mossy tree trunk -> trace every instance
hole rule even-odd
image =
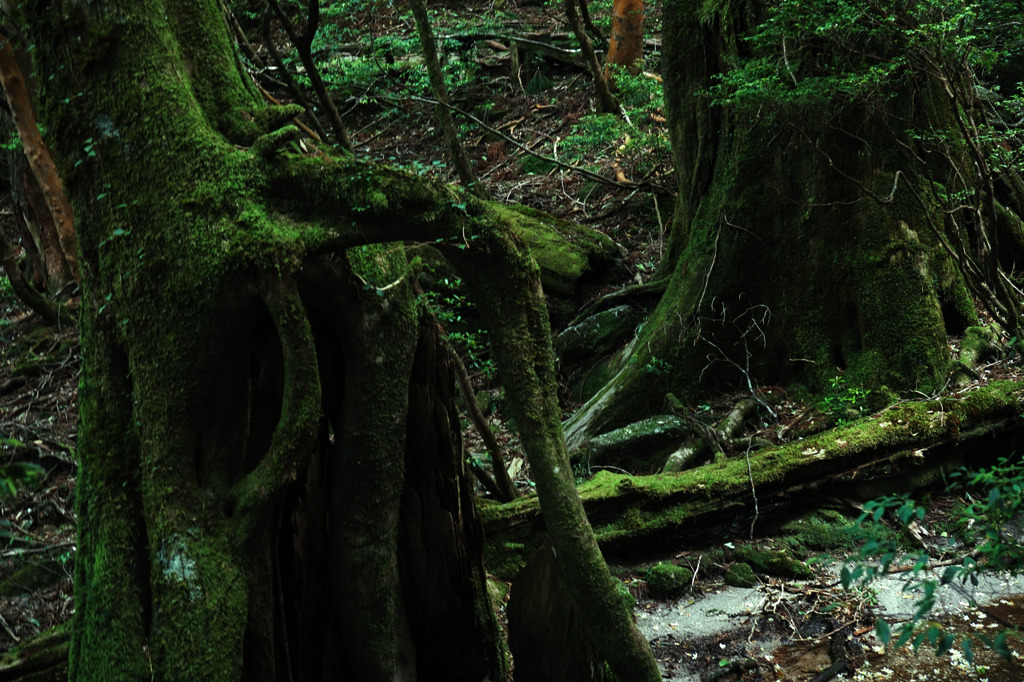
[[[496,296],[493,335],[559,557],[564,556],[576,599],[620,680],[658,680],[654,659],[618,599],[576,494],[558,419],[550,338],[536,265],[514,232],[539,220],[471,198],[412,174],[293,144],[297,106],[264,108],[234,58],[220,5],[213,0],[30,5],[19,18],[35,46],[44,122],[74,208],[83,282],[78,505],[80,532],[76,570],[76,618],[71,647],[71,679],[254,680],[501,679],[506,671],[484,584],[480,527],[469,496],[447,355],[437,348],[434,327],[423,327],[406,276],[405,239],[432,242],[462,259],[476,295]],[[506,275],[496,291],[481,274],[496,268]]]
[[[947,334],[960,332],[977,318],[970,288],[951,249],[950,214],[939,195],[959,179],[975,177],[964,145],[957,143],[956,103],[951,104],[944,83],[919,72],[880,86],[872,101],[817,99],[817,106],[790,106],[780,98],[777,106],[751,110],[714,103],[710,93],[741,59],[752,56],[746,36],[765,18],[761,5],[740,0],[712,3],[699,0],[673,0],[664,6],[665,92],[679,194],[665,255],[657,275],[667,280],[667,290],[654,313],[619,360],[619,373],[565,425],[571,450],[608,429],[661,410],[668,391],[689,402],[716,391],[758,392],[758,386],[799,385],[822,392],[836,375],[855,385],[930,392],[944,386],[949,365]],[[945,149],[937,150],[911,131],[950,131]],[[788,82],[785,46],[776,43],[771,59]]]

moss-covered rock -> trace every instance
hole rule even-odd
[[[598,436],[591,440],[586,452],[586,460],[588,464],[612,464],[637,473],[649,473],[660,470],[666,457],[678,448],[685,435],[690,431],[686,421],[673,415],[661,415],[634,423]]]
[[[616,579],[615,584],[615,588],[618,595],[626,604],[629,609],[633,609],[637,605],[637,600],[626,584]]]
[[[813,577],[814,573],[805,563],[794,559],[784,550],[761,549],[753,546],[738,546],[735,551],[736,556],[743,562],[748,564],[757,572],[779,577],[805,579]]]
[[[648,570],[646,576],[649,596],[654,599],[676,599],[689,589],[694,576],[693,572],[688,568],[668,563],[659,563]]]
[[[726,584],[733,587],[750,588],[755,586],[758,582],[753,570],[749,564],[742,562],[738,562],[729,567],[726,573],[725,580]]]
[[[961,341],[959,359],[965,366],[972,368],[986,361],[999,357],[1001,350],[998,343],[999,339],[997,334],[992,328],[985,326],[971,326],[965,330]]]
[[[853,524],[852,520],[837,511],[822,509],[789,521],[780,528],[788,544],[796,551],[805,554],[851,549],[854,544],[849,532]]]
[[[600,356],[610,351],[630,337],[643,317],[642,313],[627,305],[621,305],[585,318],[581,321],[568,327],[559,334],[555,341],[555,349],[562,363],[575,362],[583,358]]]

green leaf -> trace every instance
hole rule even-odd
[[[945,634],[936,648],[936,654],[941,655],[946,653],[951,650],[955,642],[955,637],[951,634]]]
[[[883,645],[888,644],[892,636],[890,628],[887,622],[883,619],[879,619],[876,624],[876,633]]]
[[[905,645],[913,635],[914,631],[913,625],[911,623],[907,623],[902,627],[900,635],[894,646],[897,650],[898,649]]]
[[[1009,650],[1007,642],[1007,634],[1006,632],[998,634],[992,645],[992,649],[1002,658],[1006,660],[1011,660],[1013,657],[1013,653]]]
[[[968,663],[973,663],[974,654],[972,646],[969,639],[965,637],[962,642],[961,647],[965,657]]]

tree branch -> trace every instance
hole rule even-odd
[[[17,63],[13,48],[6,36],[0,33],[0,81],[30,167],[39,186],[57,231],[64,258],[76,281],[81,282],[77,258],[77,249],[72,210],[48,148],[39,131],[23,75]]]

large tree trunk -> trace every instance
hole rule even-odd
[[[668,288],[654,313],[619,360],[618,374],[565,425],[571,450],[608,429],[660,410],[667,391],[689,402],[714,391],[739,389],[757,394],[759,385],[798,385],[821,392],[836,375],[855,385],[929,392],[944,386],[949,362],[947,334],[960,332],[977,317],[970,293],[981,294],[987,285],[975,286],[964,278],[948,227],[956,213],[941,202],[937,189],[976,176],[955,122],[961,103],[951,102],[943,82],[924,71],[892,79],[891,92],[881,84],[874,100],[818,101],[817,106],[788,106],[781,93],[775,108],[752,109],[713,103],[709,93],[742,58],[751,56],[745,36],[761,21],[759,4],[733,0],[706,14],[697,0],[667,3],[664,12],[666,105],[672,139],[679,197],[660,274]],[[771,58],[788,82],[786,46],[774,42]],[[936,129],[953,136],[944,151],[924,141]]]
[[[47,130],[62,132],[53,142],[77,217],[83,279],[79,521],[75,627],[71,645],[71,679],[254,680],[500,679],[505,672],[481,568],[481,534],[470,501],[452,399],[452,373],[430,330],[419,328],[401,239],[430,241],[460,256],[473,292],[509,316],[491,319],[491,331],[558,556],[564,559],[572,595],[616,674],[623,680],[657,680],[655,661],[618,598],[577,496],[558,418],[550,335],[538,269],[518,235],[519,226],[541,227],[534,217],[461,196],[412,174],[324,152],[300,153],[289,123],[299,106],[263,108],[239,71],[217,1],[167,0],[144,3],[31,5],[24,16],[46,85],[40,99]]]

